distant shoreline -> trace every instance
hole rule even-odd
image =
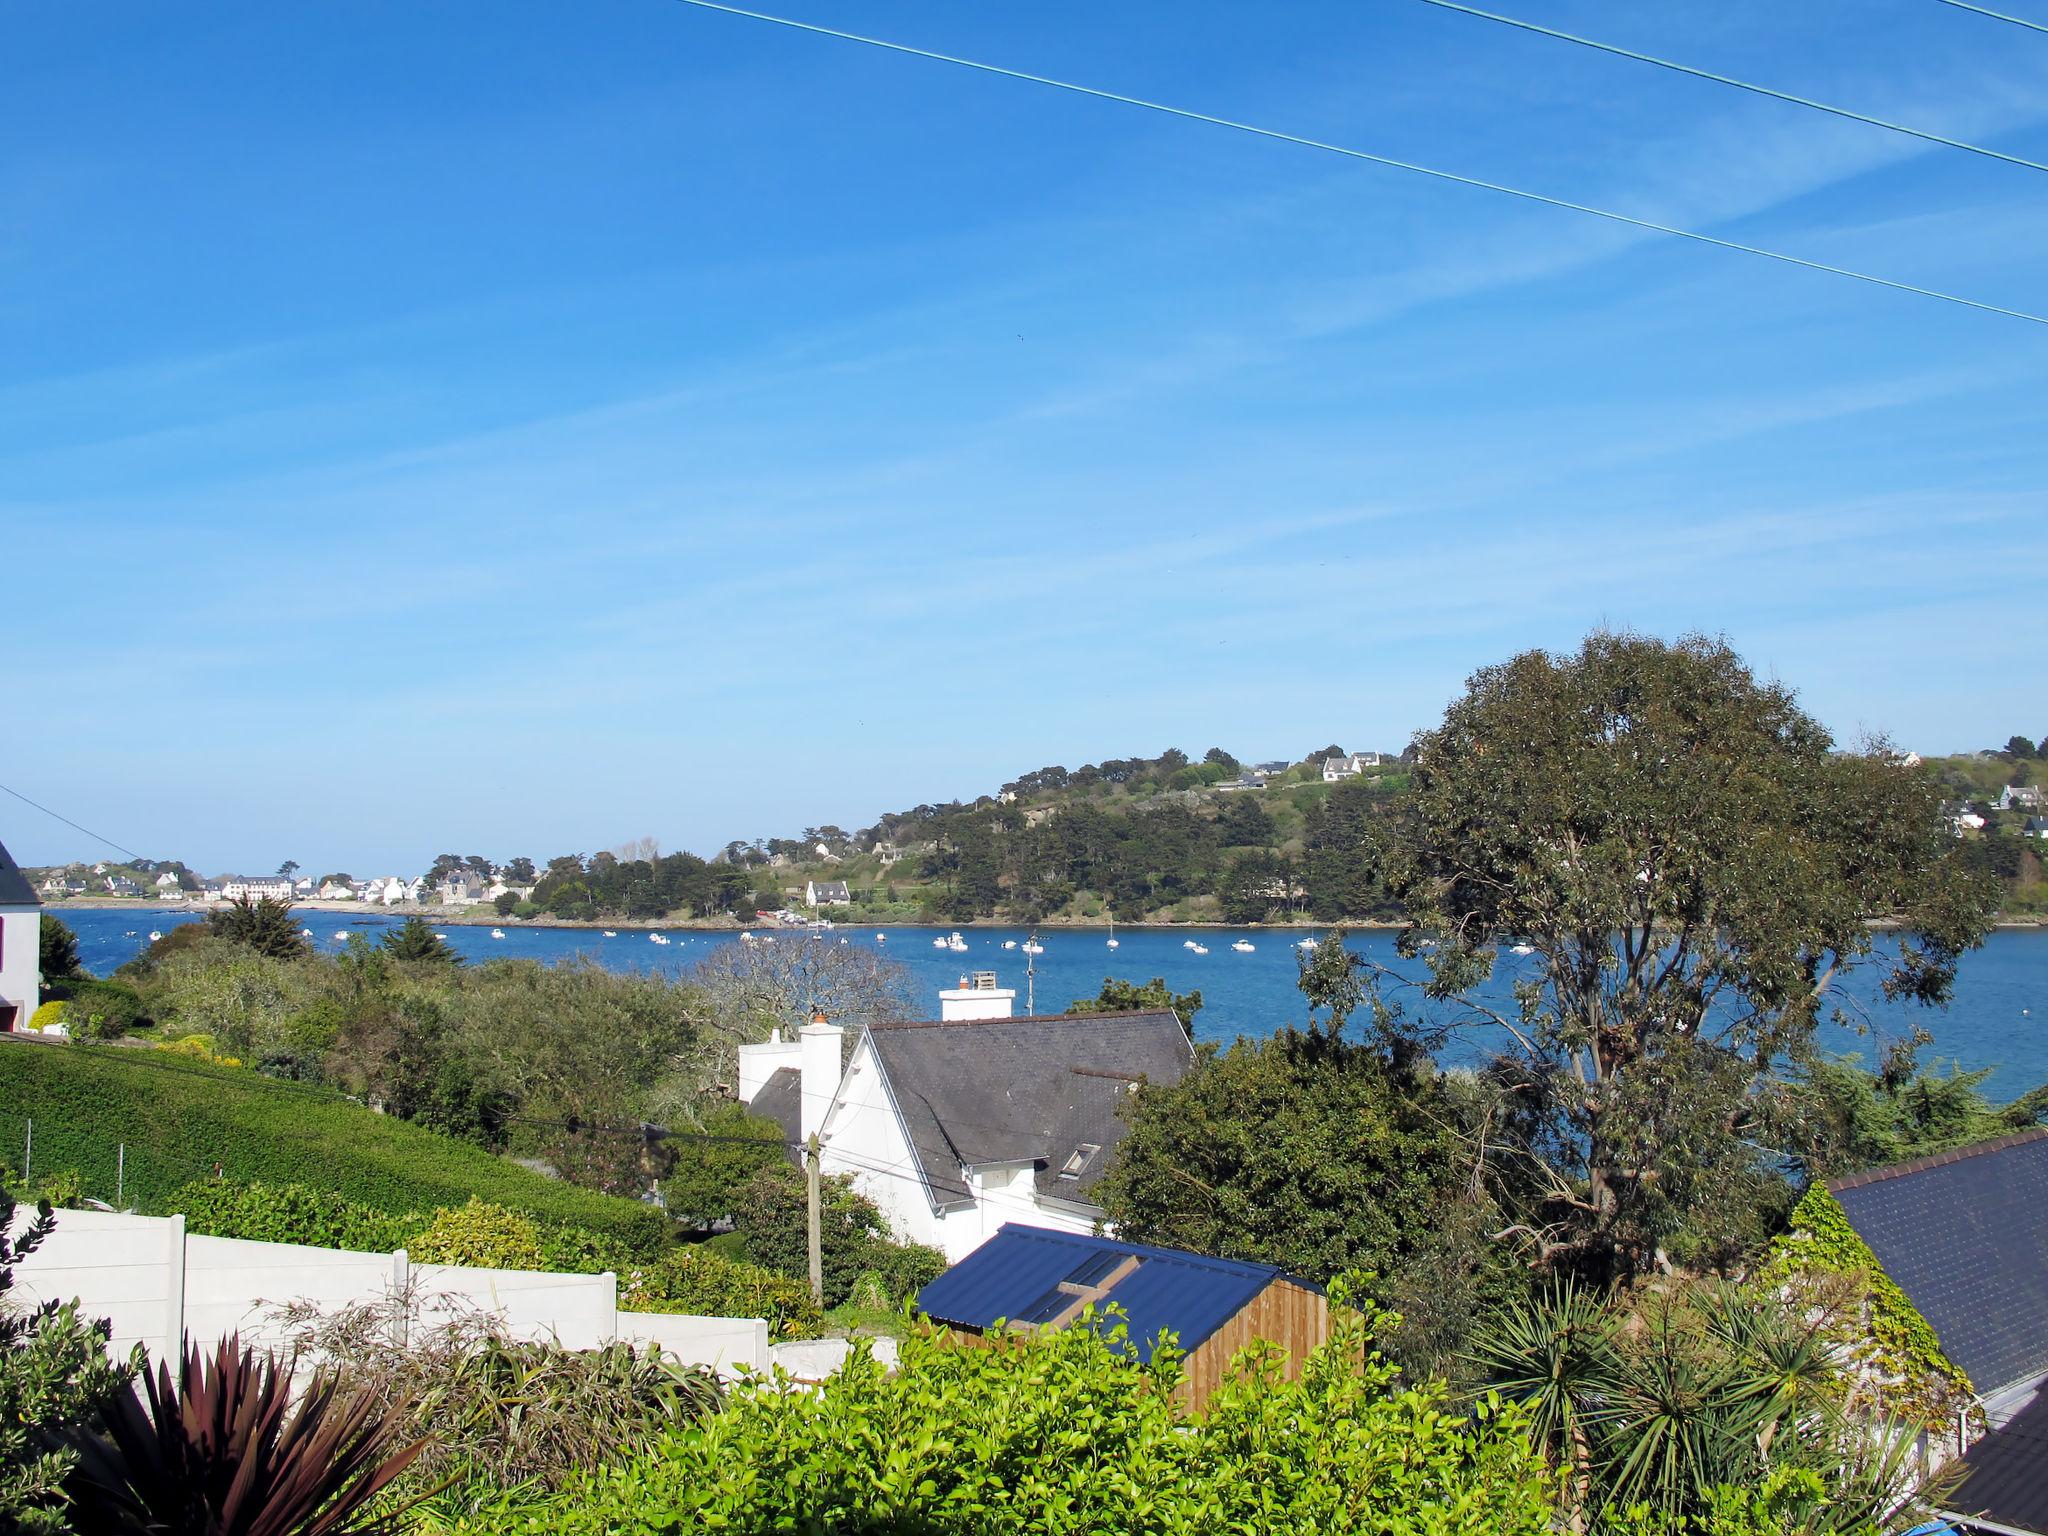
[[[747,924],[727,919],[629,919],[511,918],[473,907],[452,912],[438,907],[404,904],[388,905],[316,900],[292,904],[293,912],[369,919],[421,916],[434,925],[554,929],[717,932],[732,933],[754,929],[801,931],[763,922]],[[857,918],[834,919],[835,930],[884,929],[956,929],[999,928],[1069,932],[1109,931],[1112,926],[1136,931],[1185,929],[1261,931],[1325,930],[1341,926],[1349,930],[1396,931],[1408,925],[1387,919],[1319,920],[1242,924],[1206,921],[1145,920],[1111,923],[1094,919],[1048,919],[1035,924],[993,919],[921,922],[875,921]],[[201,915],[228,905],[220,901],[165,904],[150,898],[84,897],[43,904],[42,911],[60,916],[65,909],[122,910],[159,915]],[[2000,917],[1991,924],[1995,930],[2048,929],[2048,917]],[[1868,926],[1885,931],[1899,925],[1886,921],[1872,921]]]

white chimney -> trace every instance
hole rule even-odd
[[[821,1011],[800,1032],[799,1046],[801,1067],[799,1139],[807,1143],[812,1135],[821,1130],[840,1084],[842,1075],[842,1028],[830,1023]]]
[[[801,1045],[795,1041],[784,1041],[779,1028],[772,1031],[770,1041],[738,1046],[737,1096],[741,1105],[750,1105],[772,1075],[782,1068],[801,1068]]]
[[[1013,1016],[1015,989],[998,988],[994,971],[983,971],[961,979],[958,988],[941,990],[941,1021],[962,1021],[1007,1018]]]

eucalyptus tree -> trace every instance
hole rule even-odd
[[[1948,1001],[1960,956],[1982,942],[1994,888],[1966,867],[1941,822],[1935,783],[1882,744],[1843,752],[1783,685],[1759,680],[1724,642],[1598,633],[1570,656],[1530,652],[1476,673],[1437,728],[1416,738],[1411,792],[1377,817],[1371,834],[1382,879],[1411,916],[1400,951],[1427,962],[1420,1009],[1399,1007],[1392,972],[1368,967],[1378,1029],[1434,1043],[1443,1027],[1486,1020],[1512,1045],[1490,1075],[1501,1091],[1497,1123],[1483,1140],[1498,1175],[1520,1186],[1522,1217],[1505,1228],[1540,1263],[1614,1277],[1663,1263],[1663,1246],[1696,1223],[1719,1224],[1714,1204],[1757,1172],[1743,1120],[1774,1072],[1813,1053],[1816,1027],[1829,1018],[1861,1024],[1840,983],[1857,966],[1879,967],[1884,997],[1935,1006]],[[1478,996],[1506,945],[1517,949],[1512,1006],[1491,1008]]]

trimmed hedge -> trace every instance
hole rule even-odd
[[[668,1243],[668,1221],[658,1209],[547,1178],[465,1143],[368,1110],[337,1094],[159,1052],[127,1048],[0,1046],[0,1120],[34,1119],[37,1169],[76,1168],[90,1196],[114,1199],[116,1145],[127,1143],[123,1199],[147,1211],[169,1211],[172,1197],[195,1179],[219,1177],[232,1182],[307,1186],[395,1216],[465,1205],[473,1197],[525,1213],[546,1224],[584,1228],[634,1256],[653,1257]]]
[[[820,1338],[824,1321],[805,1284],[699,1245],[675,1249],[651,1265],[621,1273],[619,1282],[620,1306],[629,1311],[766,1318],[777,1338]]]

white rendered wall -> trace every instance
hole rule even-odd
[[[939,1222],[900,1120],[888,1096],[870,1038],[863,1036],[840,1084],[838,1100],[826,1120],[822,1134],[821,1170],[827,1174],[851,1174],[855,1187],[876,1202],[898,1239],[941,1246]]]
[[[737,1052],[738,1060],[736,1092],[741,1105],[750,1105],[770,1077],[783,1067],[798,1068],[801,1063],[801,1044],[797,1041],[777,1041],[740,1045]]]
[[[8,906],[0,908],[0,1003],[16,1004],[19,1009],[15,1028],[25,1028],[38,1006],[39,976],[40,907]]]
[[[1006,1018],[1013,1017],[1016,989],[980,989],[964,987],[939,992],[941,1003],[941,1020],[946,1022]]]
[[[620,1313],[615,1277],[409,1264],[405,1254],[358,1252],[187,1235],[182,1219],[69,1210],[57,1212],[57,1230],[17,1268],[11,1299],[24,1304],[76,1298],[85,1317],[109,1319],[111,1353],[122,1358],[139,1342],[158,1360],[172,1358],[181,1337],[206,1347],[232,1332],[263,1346],[283,1342],[269,1309],[304,1300],[330,1312],[352,1303],[381,1301],[410,1277],[428,1303],[425,1316],[472,1309],[496,1315],[508,1336],[588,1349],[617,1340],[660,1347],[687,1363],[766,1369],[770,1361],[765,1320]],[[15,1215],[17,1232],[34,1217],[23,1208]]]

